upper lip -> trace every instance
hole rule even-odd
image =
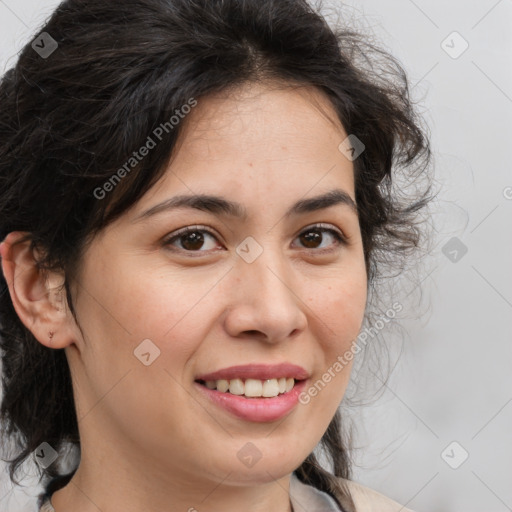
[[[206,374],[199,375],[196,380],[210,381],[221,380],[231,380],[236,378],[245,379],[252,379],[263,380],[286,377],[301,380],[308,378],[309,374],[303,367],[289,363],[283,363],[274,365],[262,364],[237,365],[222,369]]]

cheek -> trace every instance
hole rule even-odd
[[[120,258],[116,261],[112,260],[99,266],[90,266],[82,279],[88,284],[88,293],[84,294],[84,308],[90,318],[100,317],[105,321],[100,329],[94,329],[99,333],[104,333],[106,328],[112,331],[123,330],[125,335],[129,333],[133,339],[153,337],[157,339],[167,338],[173,331],[180,329],[182,323],[188,321],[188,315],[201,300],[209,288],[213,287],[219,277],[198,272],[174,271],[168,267],[147,266],[141,268],[140,259]]]
[[[161,420],[153,415],[166,415],[162,411],[183,410],[190,397],[183,390],[183,385],[189,384],[191,370],[203,343],[221,310],[223,286],[219,286],[226,270],[217,272],[185,271],[171,271],[168,267],[146,268],[137,272],[120,262],[110,264],[107,272],[88,275],[91,291],[95,296],[84,295],[87,314],[84,319],[85,330],[91,341],[83,355],[84,363],[90,376],[94,375],[90,383],[94,395],[101,396],[127,371],[131,371],[123,387],[126,391],[126,398],[121,400],[125,408],[116,412],[126,420],[132,414],[144,413],[145,417]],[[149,367],[136,357],[149,353]],[[159,398],[155,397],[155,389],[162,393]]]
[[[117,429],[127,425],[134,436],[145,435],[149,424],[155,432],[155,436],[161,439],[172,430],[174,434],[186,438],[190,431],[180,432],[181,423],[169,421],[169,411],[182,411],[188,397],[181,385],[188,362],[200,344],[200,315],[206,315],[201,298],[216,280],[211,278],[191,286],[190,280],[179,276],[162,276],[162,272],[154,272],[149,269],[137,272],[128,265],[110,261],[99,266],[86,268],[82,278],[88,289],[81,287],[76,307],[85,336],[80,356],[82,362],[74,361],[76,368],[84,367],[86,372],[78,371],[82,391],[77,406],[79,418],[90,410],[101,412],[95,405],[101,400],[101,410],[110,416]],[[87,415],[88,421],[92,421],[95,415]],[[138,422],[133,422],[134,417],[140,418]]]
[[[367,297],[366,278],[361,275],[353,274],[353,276],[330,280],[328,285],[318,291],[316,297],[311,298],[311,306],[315,311],[316,316],[323,322],[326,333],[324,339],[329,339],[329,345],[333,350],[341,348],[355,339],[361,327],[364,317]]]
[[[350,376],[354,355],[353,348],[363,322],[367,296],[367,284],[365,274],[355,273],[348,277],[340,278],[329,283],[326,289],[319,291],[317,296],[311,302],[311,307],[315,313],[316,338],[319,358],[318,371],[310,387],[305,390],[304,401],[316,402],[315,407],[319,407],[318,413],[331,417],[334,413],[345,392]]]

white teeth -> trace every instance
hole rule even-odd
[[[261,397],[263,390],[262,380],[248,379],[245,382],[245,389],[244,394],[248,397]]]
[[[279,392],[279,387],[278,380],[276,379],[269,379],[265,381],[264,382],[262,388],[262,396],[265,397],[273,397],[278,396]]]
[[[222,392],[228,392],[235,395],[243,395],[247,397],[260,397],[271,398],[292,390],[296,381],[292,378],[283,378],[277,379],[268,379],[263,381],[256,379],[247,379],[244,381],[241,379],[235,379],[229,380],[222,379],[214,381],[206,381],[205,385],[208,389],[215,390]]]
[[[231,394],[240,395],[244,394],[245,389],[244,388],[244,384],[242,380],[240,379],[233,379],[229,381],[229,391]]]
[[[216,381],[216,389],[221,392],[227,392],[229,388],[229,381],[227,380],[220,380]]]

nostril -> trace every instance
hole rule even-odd
[[[251,335],[261,335],[261,331],[255,330],[247,330],[249,331],[244,331],[244,333]]]

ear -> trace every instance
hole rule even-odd
[[[42,272],[37,265],[37,256],[30,246],[30,240],[25,240],[27,233],[19,232],[11,232],[0,245],[0,251],[3,274],[7,282],[13,306],[19,318],[41,344],[51,348],[63,348],[73,343],[75,338],[74,320],[67,305],[63,274],[51,272]]]

